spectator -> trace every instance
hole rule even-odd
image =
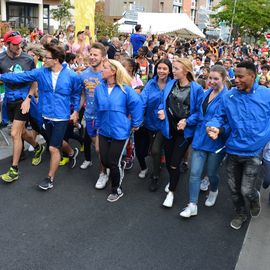
[[[146,41],[146,37],[145,36],[141,34],[142,30],[142,28],[140,24],[139,24],[135,26],[135,33],[131,35],[130,40],[131,43],[133,47],[133,57],[136,57],[138,54],[138,50],[143,46],[145,41]]]

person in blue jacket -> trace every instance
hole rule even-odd
[[[138,51],[144,44],[146,40],[146,36],[145,36],[141,34],[142,30],[142,26],[139,24],[135,26],[135,33],[131,34],[130,39],[131,45],[132,43],[133,51],[133,55],[134,59],[138,54]]]
[[[199,108],[203,93],[203,88],[198,84],[194,80],[192,64],[188,59],[182,58],[176,58],[173,62],[173,69],[174,79],[167,84],[164,90],[163,99],[158,112],[159,119],[162,120],[161,128],[162,132],[166,139],[164,146],[165,150],[166,166],[169,173],[169,189],[166,198],[163,203],[163,206],[168,207],[172,207],[174,198],[174,194],[179,180],[180,173],[179,166],[192,140],[197,122],[199,112]]]
[[[248,216],[245,199],[249,202],[250,214],[254,217],[258,216],[261,208],[260,201],[260,194],[257,188],[257,177],[262,165],[261,154],[264,147],[270,139],[270,90],[264,86],[260,86],[255,82],[256,74],[256,67],[252,62],[244,61],[237,65],[235,72],[235,80],[236,86],[223,95],[220,105],[220,109],[213,119],[206,124],[208,135],[213,139],[218,139],[225,124],[229,125],[231,131],[225,145],[228,156],[226,165],[228,182],[236,212],[236,216],[231,221],[230,226],[235,229],[240,229]]]
[[[52,188],[55,175],[58,168],[61,157],[59,149],[62,145],[64,136],[69,120],[73,120],[75,123],[78,119],[78,112],[80,104],[81,85],[81,81],[78,75],[67,67],[67,64],[62,64],[65,58],[65,51],[62,45],[54,44],[45,44],[46,53],[44,60],[44,67],[19,73],[10,73],[1,75],[0,79],[6,83],[21,83],[38,82],[39,98],[39,106],[41,106],[42,115],[49,142],[49,149],[51,157],[48,175],[38,186],[41,190],[47,190]],[[78,153],[72,150],[62,149],[73,157]],[[70,115],[70,104],[74,104],[74,111],[72,115]]]
[[[210,182],[210,191],[207,199],[204,204],[209,207],[213,206],[215,204],[218,194],[218,187],[219,179],[218,172],[221,162],[225,155],[224,147],[229,129],[225,132],[215,141],[210,138],[209,137],[206,132],[206,123],[211,120],[219,108],[222,96],[228,91],[225,85],[227,74],[225,68],[219,65],[216,65],[211,68],[208,80],[209,89],[204,93],[200,109],[197,126],[196,127],[192,143],[191,169],[189,181],[189,204],[179,215],[186,218],[197,215],[197,205],[200,188],[200,180],[206,163],[207,172]]]
[[[101,161],[104,167],[110,169],[111,189],[111,194],[106,198],[110,202],[114,202],[123,196],[121,185],[125,171],[121,167],[121,159],[127,143],[130,136],[130,132],[138,129],[142,123],[143,119],[143,114],[142,103],[138,94],[129,86],[132,79],[128,74],[124,67],[117,60],[109,60],[104,62],[103,77],[104,80],[96,87],[94,97],[96,112],[96,121],[95,125],[98,130],[100,155]]]
[[[145,149],[149,150],[150,146],[150,152],[152,157],[153,165],[153,173],[151,177],[151,181],[149,187],[149,191],[156,191],[158,187],[158,182],[160,171],[160,162],[161,152],[164,140],[164,138],[161,132],[161,120],[157,116],[158,108],[163,99],[163,91],[169,81],[171,81],[173,76],[172,71],[172,66],[171,62],[167,59],[161,59],[155,66],[154,73],[154,77],[147,83],[142,92],[140,96],[142,100],[143,104],[144,114],[144,124],[139,131],[135,133],[135,139],[136,155],[138,159],[141,169],[139,174],[139,178],[145,178],[148,172],[145,160]],[[136,136],[138,132],[141,136]]]

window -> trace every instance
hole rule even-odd
[[[164,2],[160,2],[160,10],[158,11],[163,12],[164,12]]]
[[[209,0],[209,9],[212,9],[213,8],[213,4],[214,0]]]
[[[44,33],[50,33],[49,24],[50,26],[50,21],[49,14],[50,16],[49,9],[49,5],[44,5],[43,8],[43,27]]]
[[[191,3],[191,9],[197,9],[198,5],[198,0],[192,0]]]
[[[10,23],[13,28],[20,28],[27,27],[31,30],[33,28],[38,27],[38,5],[30,4],[11,3],[7,3],[7,19]]]
[[[129,10],[133,10],[134,6],[135,6],[135,2],[133,1],[129,1]]]
[[[196,16],[196,10],[195,9],[191,9],[191,19],[194,23],[195,22]]]
[[[182,11],[182,7],[180,6],[173,6],[173,13],[181,13]]]

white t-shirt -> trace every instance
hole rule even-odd
[[[108,87],[108,94],[110,95],[113,89],[113,87]]]
[[[61,71],[61,70],[58,72],[52,72],[52,82],[53,88],[55,91],[57,80]]]

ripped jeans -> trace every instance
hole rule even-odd
[[[256,186],[257,186],[257,179],[259,172],[262,167],[262,160],[258,157],[250,157],[240,156],[228,154],[226,167],[229,187],[231,192],[233,203],[236,209],[237,214],[246,214],[247,212],[245,205],[245,197],[249,202],[258,201],[259,197]]]

